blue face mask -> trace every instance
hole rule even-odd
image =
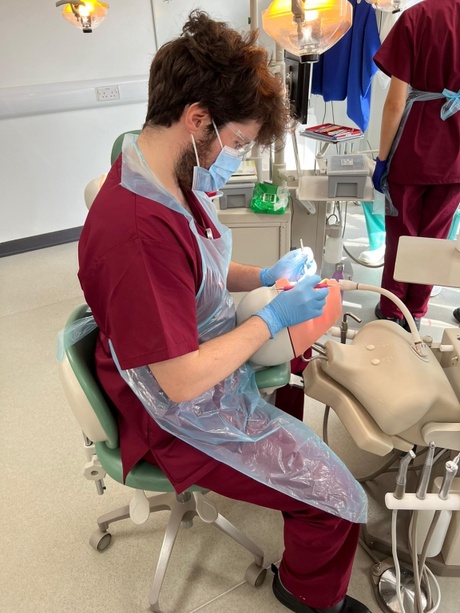
[[[242,155],[238,151],[227,146],[223,146],[216,128],[213,122],[222,149],[215,161],[208,169],[199,166],[199,162],[197,150],[193,135],[191,135],[197,161],[197,166],[194,167],[193,172],[192,190],[212,193],[217,191],[226,184],[229,179],[238,168],[240,164]]]

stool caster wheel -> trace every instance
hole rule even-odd
[[[105,550],[109,545],[111,541],[112,535],[108,532],[102,532],[99,528],[91,535],[89,543],[95,550],[101,552]]]
[[[247,569],[245,574],[245,578],[248,582],[248,583],[254,587],[260,587],[263,583],[266,577],[267,573],[267,569],[259,567],[254,561]]]

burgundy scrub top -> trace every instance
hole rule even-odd
[[[154,421],[121,377],[111,357],[108,341],[110,337],[122,369],[129,369],[177,357],[198,349],[195,296],[200,286],[202,275],[201,255],[186,217],[161,204],[135,194],[121,186],[121,156],[113,166],[90,210],[79,241],[79,278],[87,302],[101,331],[96,351],[96,366],[101,383],[117,409],[124,478],[141,457],[159,465],[179,492],[184,490],[215,467],[216,461],[162,430]],[[197,221],[198,231],[204,235],[206,228],[211,228],[216,238],[219,234],[195,197],[190,193],[189,204]]]
[[[460,91],[460,0],[425,0],[403,12],[374,57],[375,64],[386,74],[397,78],[414,88],[425,92],[440,93],[446,88],[454,92]],[[460,183],[460,111],[444,121],[440,118],[441,107],[447,100],[443,98],[425,102],[414,102],[399,144],[393,157],[389,179],[397,183],[427,185]]]

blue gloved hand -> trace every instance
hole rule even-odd
[[[262,309],[255,314],[264,320],[267,324],[272,338],[282,329],[317,317],[322,314],[326,301],[326,297],[329,292],[328,288],[313,289],[321,280],[317,274],[312,276],[306,276],[302,279],[291,289],[283,291],[276,296],[273,300]]]
[[[313,257],[313,253],[311,249],[307,247],[302,247],[287,253],[281,258],[270,268],[265,268],[260,271],[260,279],[263,285],[268,287],[273,285],[278,280],[284,278],[290,281],[298,281],[304,274],[313,275],[316,271],[316,263]]]
[[[382,161],[377,156],[376,163],[372,178],[372,181],[375,189],[380,192],[383,193],[381,186],[381,180],[384,173],[387,167],[387,160]]]

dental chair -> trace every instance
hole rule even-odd
[[[244,534],[218,513],[217,508],[204,496],[208,491],[195,485],[178,495],[159,467],[140,461],[128,474],[125,485],[132,490],[133,497],[129,505],[110,511],[97,519],[98,527],[90,538],[90,545],[99,552],[106,550],[112,540],[108,529],[110,524],[130,517],[135,524],[142,524],[156,511],[171,510],[149,596],[150,610],[160,613],[159,596],[176,537],[181,526],[191,528],[193,518],[197,516],[206,523],[214,525],[254,555],[254,562],[247,568],[245,579],[256,588],[263,583],[266,574],[263,551]],[[73,344],[65,343],[64,357],[59,363],[60,378],[68,402],[84,434],[87,461],[84,472],[87,479],[95,481],[98,493],[103,495],[105,488],[103,480],[107,474],[117,482],[123,483],[117,424],[110,401],[100,386],[95,372],[94,355],[98,331],[97,328]],[[271,393],[275,389],[288,383],[290,375],[289,364],[257,372],[256,379],[261,392]],[[76,322],[91,315],[89,308],[84,304],[73,310],[65,325],[64,338],[71,333],[71,329]],[[144,492],[162,492],[147,498]]]
[[[135,134],[139,135],[142,131],[139,129],[134,129],[125,132],[119,135],[115,140],[112,147],[110,163],[113,164],[121,152],[124,136],[127,134]]]
[[[437,447],[460,451],[460,338],[455,328],[445,330],[442,342],[429,346],[421,340],[411,315],[405,306],[399,301],[411,328],[410,333],[394,322],[385,320],[373,321],[363,326],[349,343],[328,340],[323,344],[313,344],[319,351],[319,355],[310,360],[303,373],[303,382],[305,394],[333,409],[348,431],[358,447],[367,452],[382,456],[394,451],[408,452],[415,446],[427,447],[433,441]],[[311,345],[307,338],[316,339],[341,316],[340,291],[361,289],[380,292],[387,292],[376,287],[345,280],[331,281],[329,286],[329,292],[324,313],[321,317],[280,332],[251,357],[251,361],[263,365],[274,365],[277,359],[284,361],[288,352],[293,352],[296,344],[294,333],[300,335],[298,344]],[[237,307],[237,322],[241,323],[273,299],[278,290],[274,287],[257,289],[247,294]],[[329,308],[329,316],[323,329],[320,324]]]
[[[433,440],[437,447],[460,451],[460,390],[456,381],[460,372],[458,362],[459,343],[455,329],[445,331],[442,347],[426,347],[421,356],[415,349],[412,335],[394,322],[380,320],[365,324],[348,345],[329,340],[324,343],[325,354],[322,359],[311,361],[303,373],[305,394],[332,408],[344,425],[359,448],[382,457],[395,449],[407,453],[414,445],[426,447]]]
[[[84,198],[87,209],[89,210],[96,196],[107,176],[107,172],[93,179],[86,186],[84,192]],[[141,130],[137,129],[128,131],[121,134],[116,138],[113,144],[111,154],[110,163],[112,166],[121,151],[124,136],[129,133],[140,134]]]

